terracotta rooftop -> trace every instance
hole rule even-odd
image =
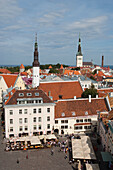
[[[113,92],[113,88],[108,88],[104,89],[98,89],[97,92],[99,96],[99,97],[103,97],[107,94],[111,92]]]
[[[82,99],[74,100],[64,100],[66,101],[61,100],[56,103],[55,110],[55,118],[59,118],[72,117],[92,115],[97,115],[97,111],[109,111],[107,105],[106,99],[102,98],[104,99],[100,98],[102,99],[91,99],[91,104],[88,99],[84,99],[80,100]],[[61,115],[65,114],[64,115],[64,116]]]
[[[22,64],[21,63],[20,69],[25,69],[24,65]]]
[[[109,120],[113,120],[113,109],[109,112],[108,119]]]
[[[8,105],[13,105],[17,104],[17,99],[22,99],[26,98],[24,99],[28,98],[32,99],[33,98],[43,98],[43,103],[53,103],[53,102],[42,90],[34,89],[28,89],[24,90],[19,90],[15,91],[15,92],[10,98],[7,103],[7,100],[5,104]],[[33,95],[29,96],[27,95],[27,93],[31,93]],[[18,95],[21,93],[23,93],[23,96]],[[36,94],[35,96],[35,93],[39,93],[38,97]]]
[[[56,82],[44,83],[40,83],[40,84],[39,88],[41,89],[49,95],[53,97],[53,100],[57,100],[59,99],[59,95],[62,95],[62,99],[73,99],[75,95],[78,98],[80,98],[82,93],[83,93],[83,91],[81,87],[79,82],[77,81],[71,81],[65,82],[67,81],[63,82],[65,81],[61,82]]]
[[[11,86],[13,87],[18,76],[19,75],[7,74],[9,75],[5,74],[0,74],[0,77],[1,75],[4,79],[9,89]]]
[[[50,69],[53,67],[50,65],[49,68]]]
[[[9,74],[11,73],[8,69],[0,68],[0,73]]]

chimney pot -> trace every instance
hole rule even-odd
[[[89,101],[91,104],[91,95],[89,95]]]

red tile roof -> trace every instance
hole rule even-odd
[[[27,76],[27,72],[21,72],[20,75],[23,76]]]
[[[4,79],[9,89],[11,86],[13,87],[16,80],[18,76],[19,75],[15,75],[9,74],[10,75],[0,74],[0,77],[1,75]]]
[[[73,99],[75,95],[78,98],[80,98],[82,93],[83,93],[83,91],[81,87],[79,82],[77,81],[70,81],[66,82],[62,81],[64,82],[56,82],[44,83],[40,83],[40,89],[44,89],[42,90],[47,93],[48,96],[49,92],[51,97],[52,95],[53,99],[53,100],[57,100],[59,99],[59,95],[62,95],[62,99]]]
[[[98,89],[97,92],[99,97],[102,97],[111,92],[113,92],[113,88],[109,88],[105,89]]]
[[[21,63],[20,69],[25,69],[24,65],[22,64]]]
[[[12,73],[7,69],[0,68],[0,73],[8,74]]]
[[[66,101],[61,100],[56,103],[55,110],[55,118],[60,118],[71,117],[84,116],[88,116],[84,113],[88,112],[88,115],[97,115],[97,111],[109,111],[108,108],[106,101],[106,99],[102,98],[104,99],[100,98],[102,99],[91,99],[91,104],[88,99],[84,99],[80,100],[82,99],[74,100],[64,100]],[[71,114],[74,112],[75,112],[75,115]],[[66,115],[62,116],[62,114],[63,113]]]
[[[49,68],[50,69],[53,67],[50,65]]]

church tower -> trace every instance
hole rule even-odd
[[[83,67],[83,56],[81,50],[81,42],[80,35],[79,33],[79,38],[78,51],[76,55],[76,66],[79,67]]]
[[[39,69],[40,65],[38,59],[38,48],[37,39],[37,35],[36,33],[35,41],[35,45],[34,56],[34,60],[32,66],[33,64],[33,74],[32,87],[34,88],[39,86]]]

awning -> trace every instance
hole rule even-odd
[[[104,162],[106,162],[113,161],[113,159],[111,153],[107,152],[101,152],[102,158]]]

